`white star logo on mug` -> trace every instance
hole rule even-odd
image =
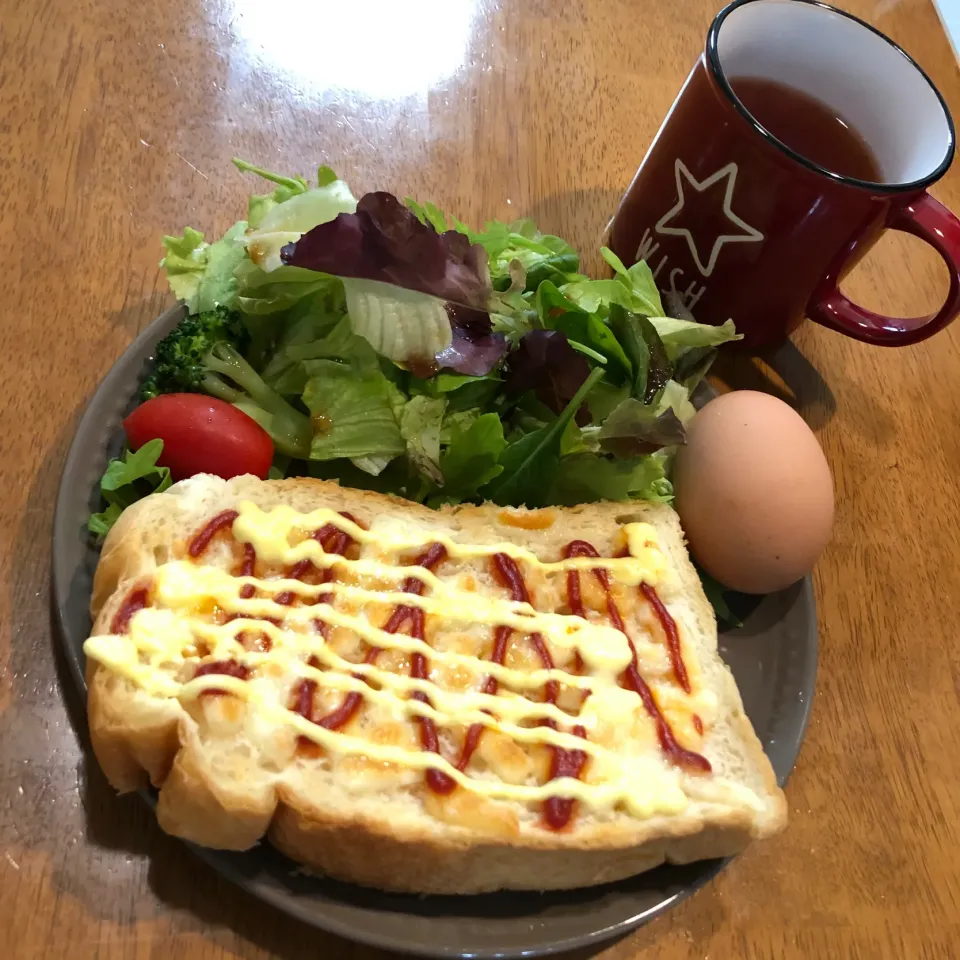
[[[677,158],[675,165],[677,192],[677,202],[657,223],[655,229],[660,234],[685,237],[697,267],[705,278],[712,274],[722,247],[727,243],[746,242],[756,242],[764,239],[763,234],[745,222],[733,212],[731,206],[738,168],[735,163],[728,164],[701,182],[694,178],[681,160]],[[679,225],[688,197],[684,192],[686,184],[697,196],[697,202],[702,203],[717,192],[711,188],[718,187],[725,178],[726,182],[722,202],[722,217],[733,227],[740,228],[736,231],[715,235],[706,260],[701,256],[701,251],[689,228]],[[676,225],[667,226],[672,219]],[[704,245],[702,249],[706,252],[708,248]]]

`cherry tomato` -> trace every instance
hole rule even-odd
[[[273,443],[268,433],[250,417],[227,402],[200,394],[185,393],[159,395],[140,405],[122,422],[130,447],[135,450],[151,439],[163,439],[163,450],[158,464],[169,467],[175,481],[201,473],[209,473],[226,479],[245,474],[253,474],[265,480],[273,458]]]

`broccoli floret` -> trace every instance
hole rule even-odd
[[[221,306],[215,310],[185,317],[170,334],[157,345],[154,374],[141,387],[141,399],[146,400],[163,393],[180,392],[204,392],[202,381],[207,372],[205,360],[214,345],[223,342],[230,343],[241,353],[245,352],[249,341],[249,337],[239,317]]]
[[[312,430],[309,418],[292,406],[268,386],[241,354],[249,343],[249,336],[239,316],[223,308],[187,317],[156,347],[155,372],[141,387],[141,400],[147,400],[162,393],[185,392],[206,393],[233,404],[261,424],[271,436],[278,451],[293,457],[306,458],[309,452]]]

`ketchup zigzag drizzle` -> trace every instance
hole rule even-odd
[[[238,511],[230,509],[222,512],[211,519],[190,542],[188,549],[190,557],[196,559],[203,555],[215,535],[223,529],[231,529],[234,522],[239,515]]]
[[[621,686],[636,692],[655,726],[662,751],[673,764],[698,772],[709,772],[712,768],[706,757],[681,747],[639,670],[635,645],[627,633],[623,619],[612,593],[608,569],[599,567],[591,571],[604,592],[607,614],[613,626],[625,635],[633,659],[621,675]],[[329,730],[337,730],[353,718],[363,702],[363,693],[350,692],[333,711],[314,719],[314,700],[318,685],[314,680],[302,679],[296,690],[290,710]],[[692,690],[683,659],[676,624],[652,586],[643,582],[639,589],[658,619],[665,636],[675,680],[687,694]],[[514,558],[500,552],[491,557],[494,573],[515,602],[530,603],[529,591]],[[568,777],[580,779],[589,756],[585,751],[552,746],[549,780]],[[410,636],[425,640],[425,614],[423,608],[401,604],[394,609],[383,628],[389,634],[408,628]],[[220,531],[231,529],[239,513],[228,509],[212,518],[187,547],[190,558],[200,558]],[[133,587],[111,622],[112,633],[127,633],[132,616],[149,604],[148,587]],[[571,820],[576,802],[573,798],[551,797],[543,802],[544,823],[553,830],[563,829]],[[333,524],[328,524],[309,535],[328,553],[344,555],[355,540]],[[251,670],[243,663],[233,659],[202,663],[194,676],[220,674],[246,681]],[[567,571],[567,593],[570,612],[586,619],[579,570]],[[465,770],[485,731],[482,724],[471,724],[464,738],[456,769]],[[490,661],[503,666],[513,629],[504,625],[496,626]],[[436,726],[431,717],[417,717],[423,750],[440,753]],[[436,768],[426,769],[426,784],[437,794],[449,794],[456,786],[456,781]],[[312,573],[319,573],[319,583],[326,583],[334,576],[331,568],[320,573],[311,561],[303,559],[289,570],[286,577],[302,580]],[[447,549],[436,542],[416,558],[415,565],[431,570],[447,558]],[[564,557],[601,558],[595,548],[584,540],[574,540],[565,548]],[[533,633],[529,639],[545,670],[554,668],[553,658],[541,634]],[[238,575],[254,577],[257,559],[253,545],[246,543]],[[425,654],[416,651],[411,657],[410,676],[428,680],[429,665]],[[421,596],[425,583],[414,575],[404,580],[402,591]],[[544,685],[544,702],[555,704],[559,693],[559,683],[553,679]],[[495,696],[499,687],[496,677],[487,675],[481,690]],[[290,590],[275,596],[275,602],[288,606],[296,599]],[[365,663],[373,665],[382,649],[372,645],[365,656]],[[239,596],[247,599],[256,593],[251,585],[244,585]],[[418,690],[410,696],[429,705],[428,695]],[[326,637],[328,625],[317,619],[318,631]],[[577,651],[574,668],[581,673],[583,660]],[[576,725],[571,732],[585,738],[584,726]],[[702,734],[702,720],[694,715],[693,726]],[[323,594],[316,602],[329,602]],[[551,720],[544,724],[556,728]],[[207,693],[221,693],[214,688]]]
[[[513,559],[503,554],[494,554],[491,561],[495,577],[501,584],[510,590],[512,600],[516,602],[529,602],[529,595],[523,578]],[[465,770],[478,746],[485,727],[478,722],[468,727],[456,766],[461,772]],[[509,626],[501,625],[494,630],[494,641],[490,661],[500,665],[504,664],[509,641],[513,631]],[[487,675],[482,689],[485,694],[494,695],[498,692],[499,684],[496,677]]]
[[[301,680],[293,709],[306,718],[329,730],[337,730],[353,719],[363,702],[363,694],[355,691],[348,694],[335,709],[316,720],[313,716],[313,696],[318,685],[312,680]],[[419,607],[397,605],[383,628],[386,633],[396,633],[409,624],[409,634],[419,640],[425,640],[425,612]],[[423,750],[439,754],[439,739],[434,721],[427,717],[417,717]],[[432,570],[447,557],[447,551],[441,544],[434,544],[416,558],[413,565]],[[427,785],[436,793],[445,794],[452,792],[456,785],[454,780],[439,770],[430,768],[426,772]],[[421,653],[414,653],[411,658],[410,676],[419,679],[428,679],[429,672],[427,658]],[[425,583],[416,577],[406,577],[402,587],[403,592],[421,595]],[[381,652],[381,648],[373,646],[367,650],[364,663],[373,665]],[[348,545],[338,538],[331,552],[343,552]],[[429,699],[421,690],[411,694],[414,699],[429,704]],[[328,571],[323,582],[331,575]]]
[[[681,653],[679,637],[675,621],[666,609],[653,586],[647,583],[640,583],[640,590],[653,609],[666,636],[668,650],[675,679],[685,693],[690,694],[691,688],[689,679]]]
[[[530,603],[529,591],[515,560],[506,554],[498,553],[491,557],[495,578],[509,590],[513,601]],[[569,750],[553,746],[551,750],[550,780],[560,777],[580,778],[587,760],[586,752],[576,750]],[[572,816],[575,802],[572,798],[550,797],[543,804],[544,820],[551,829],[558,830],[568,825]],[[464,771],[479,743],[485,728],[480,724],[474,724],[468,729],[457,765],[458,770]],[[500,626],[496,629],[491,661],[503,665],[509,639],[513,631],[508,627]],[[530,635],[530,640],[545,669],[554,669],[554,662],[543,638],[538,632]],[[559,692],[559,682],[552,680],[546,683],[544,690],[544,701],[552,704],[556,702]],[[486,693],[495,694],[499,688],[495,677],[488,676],[482,689]],[[585,737],[585,729],[579,724],[572,729],[576,736]],[[546,725],[555,728],[553,721],[546,721]]]
[[[130,621],[135,613],[145,608],[148,604],[149,595],[146,587],[135,587],[128,594],[123,603],[114,616],[111,622],[111,632],[118,635],[127,633]]]
[[[332,554],[344,555],[354,541],[345,531],[341,530],[333,524],[327,524],[310,534],[312,539],[319,542],[325,553]],[[286,575],[288,579],[302,580],[316,569],[311,560],[305,559],[295,564]],[[294,595],[292,591],[285,591],[276,595],[275,602],[282,605],[289,605],[293,603]],[[325,583],[329,581],[333,575],[332,569],[324,570],[318,582]],[[358,522],[351,514],[344,512],[342,516],[354,523]]]
[[[626,635],[633,660],[622,675],[622,685],[639,695],[646,711],[654,723],[662,750],[674,764],[698,772],[710,772],[712,768],[708,760],[700,754],[682,747],[678,742],[669,724],[657,704],[651,690],[639,672],[635,645],[626,632],[623,620],[612,594],[608,571],[598,567],[593,573],[605,594],[608,615],[616,628]],[[676,625],[652,586],[645,583],[639,587],[644,596],[652,605],[668,638],[671,658],[675,676],[686,692],[690,692],[689,680],[682,659]],[[567,573],[568,596],[571,610],[576,616],[585,617],[586,613],[582,600],[578,570]],[[585,541],[577,540],[567,546],[564,557],[600,557],[595,548]]]
[[[188,555],[193,559],[201,558],[220,531],[229,530],[239,515],[238,511],[230,509],[217,514],[193,537],[188,546]],[[343,554],[353,541],[346,533],[330,523],[310,535],[323,545],[325,551]],[[195,677],[213,674],[221,674],[245,680],[249,678],[250,668],[234,659],[204,663],[198,668]],[[253,544],[243,543],[243,557],[237,575],[242,577],[255,576],[257,556]],[[126,617],[119,622],[125,629],[135,611],[146,605],[146,591],[142,590],[143,598],[132,593],[118,615],[122,614]],[[314,566],[307,560],[295,566],[289,575],[301,580]],[[251,643],[259,650],[269,650],[271,645],[270,638],[263,634]],[[253,584],[244,584],[239,591],[240,599],[251,599],[256,593]],[[274,597],[276,602],[286,605],[293,602],[293,593],[285,592]],[[246,646],[249,638],[243,630],[236,638]],[[223,691],[213,689],[204,691],[204,695],[220,695]],[[321,582],[326,582],[332,575],[331,571],[325,571]],[[263,618],[277,626],[280,622],[272,618]],[[347,519],[356,522],[352,516],[344,514]],[[114,617],[114,626],[118,626],[118,618]],[[237,619],[235,614],[227,619]],[[131,606],[132,601],[140,606]]]

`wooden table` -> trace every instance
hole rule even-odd
[[[52,509],[65,452],[84,401],[129,341],[172,300],[157,269],[159,236],[187,223],[216,235],[241,215],[250,184],[228,162],[236,154],[276,170],[307,173],[319,162],[331,163],[361,192],[378,187],[431,200],[471,222],[529,214],[582,249],[596,271],[599,233],[699,50],[717,0],[435,0],[265,3],[255,0],[136,4],[127,0],[0,0],[0,326],[2,490],[0,515],[0,956],[6,958],[370,958],[376,953],[318,933],[252,901],[159,831],[139,798],[117,799],[89,757],[84,715],[52,638],[48,598]],[[960,874],[956,858],[960,817],[960,643],[960,507],[960,325],[914,349],[873,349],[808,324],[770,372],[759,365],[726,365],[729,379],[789,394],[818,433],[835,473],[838,502],[836,537],[815,573],[823,645],[818,692],[806,745],[788,789],[792,820],[786,834],[750,850],[691,900],[608,950],[609,958],[906,958],[958,956]],[[945,289],[945,269],[919,242],[889,236],[847,285],[863,303],[909,316],[936,305]],[[929,0],[851,0],[849,5],[916,55],[960,117],[960,75]],[[960,171],[937,185],[935,194],[960,211]]]

